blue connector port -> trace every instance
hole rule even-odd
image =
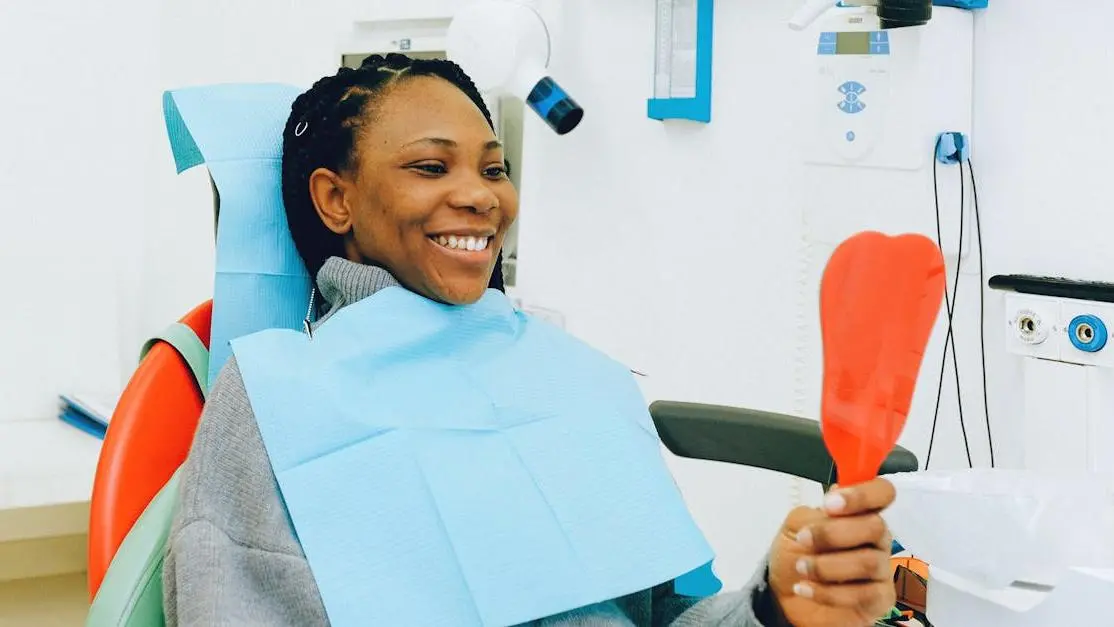
[[[1091,353],[1096,353],[1104,348],[1108,339],[1108,332],[1105,324],[1099,317],[1089,314],[1084,314],[1074,317],[1070,322],[1068,328],[1068,336],[1073,346],[1080,351]]]

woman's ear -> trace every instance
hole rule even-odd
[[[348,184],[341,176],[325,168],[319,168],[312,172],[309,178],[309,188],[311,199],[320,218],[326,227],[339,235],[346,235],[352,229],[352,214],[347,201]]]

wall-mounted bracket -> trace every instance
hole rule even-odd
[[[706,123],[711,122],[713,40],[714,24],[714,0],[657,0],[654,91],[654,97],[648,100],[647,113],[650,118],[658,120],[683,119]]]

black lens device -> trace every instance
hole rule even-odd
[[[882,28],[889,29],[923,25],[930,21],[932,14],[932,0],[879,0],[877,8],[877,14],[880,19]]]

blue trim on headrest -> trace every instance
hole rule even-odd
[[[210,385],[231,353],[231,340],[269,328],[301,328],[312,284],[290,235],[281,196],[282,134],[294,100],[303,90],[293,86],[278,84],[224,84],[167,91],[163,96],[164,119],[178,173],[205,163],[221,197],[220,225],[217,230],[216,269],[209,378]]]
[[[189,131],[178,108],[173,92],[164,92],[163,97],[163,110],[172,152],[175,162],[176,170],[179,174],[191,168],[204,162],[204,157]]]

